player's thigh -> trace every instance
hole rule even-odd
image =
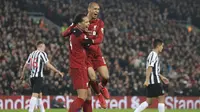
[[[43,95],[41,91],[39,94],[39,98],[42,98],[42,94]]]
[[[95,81],[96,79],[96,74],[94,69],[92,68],[94,67],[88,67],[88,73],[90,80]]]
[[[77,91],[78,97],[84,100],[86,100],[88,96],[88,89],[77,89]]]
[[[88,89],[88,72],[86,67],[84,68],[70,68],[70,76],[72,80],[73,86],[75,90],[82,89]]]
[[[146,100],[149,105],[153,104],[152,103],[153,98],[148,98],[147,96]]]
[[[96,79],[96,75],[95,71],[93,67],[92,58],[90,57],[88,57],[86,62],[88,69],[88,73],[90,80],[95,81]]]
[[[98,56],[98,57],[92,60],[93,65],[95,70],[100,73],[101,76],[106,79],[109,79],[109,74],[107,66],[105,60],[103,56]]]
[[[107,66],[101,66],[97,68],[97,72],[99,72],[102,77],[106,79],[109,79],[109,74]]]

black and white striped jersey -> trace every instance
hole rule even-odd
[[[29,56],[26,62],[29,66],[31,71],[31,73],[30,78],[35,77],[41,77],[45,76],[43,74],[44,63],[45,64],[49,61],[46,53],[42,51],[36,50],[37,51],[33,51]]]
[[[152,84],[161,83],[160,76],[159,77],[160,73],[160,61],[158,55],[155,51],[151,51],[147,58],[146,67],[147,70],[150,65],[152,67],[152,71],[150,75],[149,84]]]

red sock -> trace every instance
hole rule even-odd
[[[84,103],[84,100],[80,98],[78,98],[72,102],[69,109],[69,112],[76,112],[80,110],[78,109],[81,109]]]
[[[92,112],[92,101],[90,100],[86,100],[83,105],[83,112]]]
[[[98,84],[97,81],[90,81],[90,84],[92,88],[96,94],[100,94],[100,89]]]
[[[103,78],[102,77],[101,83],[104,88],[107,84],[108,80]]]

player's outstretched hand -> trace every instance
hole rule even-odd
[[[163,80],[164,84],[169,84],[169,80],[165,77],[162,77],[162,82]]]
[[[62,78],[64,75],[64,73],[63,72],[59,72],[59,76],[60,74]]]
[[[24,75],[21,75],[20,78],[20,80],[23,80],[24,79]]]
[[[150,83],[146,80],[144,83],[144,87],[145,85],[147,87],[149,84]]]

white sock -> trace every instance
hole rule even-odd
[[[146,101],[142,103],[139,105],[139,108],[138,106],[134,112],[140,112],[144,110],[144,109],[148,107],[148,103]]]
[[[40,109],[40,112],[45,112],[45,111],[42,100],[40,97],[38,100],[38,105]]]
[[[37,98],[35,97],[31,97],[29,104],[29,112],[33,112],[35,107],[37,103]]]
[[[158,108],[159,112],[165,112],[165,104],[163,103],[158,103]]]

